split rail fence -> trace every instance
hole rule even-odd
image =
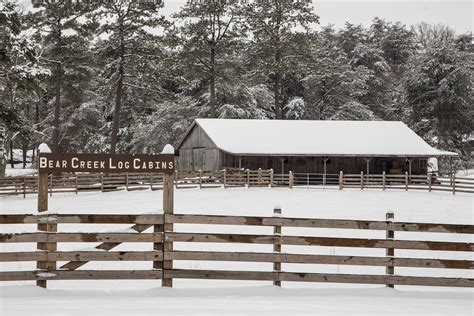
[[[377,221],[281,217],[281,209],[275,209],[272,217],[201,215],[190,214],[140,215],[100,215],[96,214],[0,215],[0,226],[28,224],[43,224],[47,228],[42,232],[0,234],[0,243],[36,243],[41,251],[19,252],[0,252],[0,262],[17,262],[30,261],[37,262],[38,269],[27,271],[0,271],[0,281],[23,281],[33,280],[45,282],[49,280],[168,279],[170,287],[173,279],[204,279],[269,281],[278,286],[288,281],[372,284],[378,284],[390,287],[401,285],[462,287],[474,288],[474,279],[467,277],[443,277],[423,276],[423,268],[472,271],[474,264],[472,260],[473,242],[433,241],[437,233],[459,236],[473,236],[474,225],[464,225],[433,223],[396,222],[392,213],[387,213],[385,221]],[[262,271],[179,269],[173,268],[173,261],[194,261],[237,262],[255,262],[272,263],[273,268]],[[286,264],[311,264],[385,267],[385,274],[353,274],[300,272],[288,271]],[[284,234],[287,228],[329,228],[335,231],[345,230],[347,235],[350,230],[369,231],[379,231],[385,238],[341,238],[314,236],[290,235]],[[324,255],[293,253],[300,248],[294,246],[341,247],[355,249],[380,249],[380,255]],[[134,224],[127,232],[121,231],[96,233],[60,232],[61,224],[75,224],[77,228],[84,224]],[[146,270],[87,270],[87,263],[98,261],[150,261],[150,268]],[[192,243],[223,244],[219,251],[175,250],[173,243],[180,243],[180,249],[187,249],[184,245]],[[243,227],[238,231],[245,231],[245,226],[264,227],[274,233],[264,234],[221,233],[224,228],[229,230],[233,226]],[[58,251],[59,243],[99,243],[94,250]],[[220,233],[180,232],[172,228],[174,224],[193,229],[199,224],[211,227],[219,226]],[[112,251],[123,243],[149,243],[154,247],[149,251]],[[228,250],[231,244],[255,245],[260,244],[269,245],[268,252],[253,252],[248,245],[245,251],[236,252]],[[428,251],[432,259],[397,255],[397,250]],[[396,237],[400,232],[407,233],[423,233],[424,241]],[[467,259],[433,259],[442,252],[456,253],[456,258],[463,257]],[[398,267],[419,269],[420,273],[408,275],[399,274]],[[293,247],[291,252],[283,252],[281,247]]]
[[[456,176],[452,175],[445,176],[425,175],[411,175],[407,173],[398,175],[386,174],[343,174],[297,173],[277,174],[270,170],[256,170],[228,169],[219,171],[206,172],[202,171],[190,172],[175,172],[175,178],[174,183],[176,188],[190,188],[197,187],[201,188],[220,187],[228,188],[239,187],[277,187],[286,186],[292,188],[332,187],[342,189],[347,188],[374,189],[389,190],[387,189],[437,191],[474,193],[474,178]],[[50,174],[48,180],[48,187],[49,193],[99,191],[106,192],[121,190],[162,190],[163,176],[159,174],[133,173],[113,174],[89,173],[78,173],[76,174]],[[37,193],[37,176],[23,176],[21,177],[12,177],[0,178],[0,195],[25,195]]]

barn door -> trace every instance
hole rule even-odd
[[[192,166],[194,171],[199,171],[197,170],[203,169],[204,155],[204,148],[194,148],[193,150],[192,148],[193,160],[193,166]]]

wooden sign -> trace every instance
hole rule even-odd
[[[129,154],[64,154],[40,153],[38,161],[38,167],[40,172],[99,172],[116,173],[129,172],[164,173],[172,173],[175,167],[174,154],[158,154],[154,155],[140,154],[131,155]]]

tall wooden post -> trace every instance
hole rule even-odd
[[[382,178],[382,183],[383,189],[385,192],[386,186],[386,173],[387,172],[383,171]]]
[[[201,190],[202,186],[202,182],[203,172],[200,168],[199,173],[199,187]]]
[[[431,172],[428,176],[428,180],[429,192],[433,191],[432,190],[432,175]]]
[[[386,218],[388,226],[386,232],[386,239],[389,240],[394,240],[394,232],[392,224],[394,219],[394,213],[388,212],[390,213],[386,213]],[[391,260],[389,264],[386,267],[386,276],[390,276],[394,275],[394,271],[393,260]],[[393,259],[394,255],[394,248],[386,248],[386,257]],[[386,287],[393,288],[394,288],[394,284],[386,284]]]
[[[174,172],[169,174],[164,174],[163,185],[163,201],[164,223],[164,232],[163,249],[164,253],[173,251],[173,241],[167,241],[166,234],[169,232],[173,232],[173,223],[169,223],[167,220],[167,215],[170,215],[174,213]],[[173,269],[173,260],[163,260],[163,272],[162,287],[172,287],[173,283],[172,278],[167,278],[165,272]]]
[[[294,184],[294,179],[293,172],[291,171],[289,171],[289,188],[292,189]]]
[[[270,187],[271,189],[274,185],[274,173],[273,169],[270,169]]]
[[[276,254],[280,254],[281,252],[281,246],[280,239],[282,231],[282,229],[280,225],[275,225],[274,228],[274,232],[275,242],[273,246],[273,253]],[[276,280],[273,281],[273,285],[277,286],[281,286],[281,281],[279,277],[279,275],[281,271],[281,261],[279,257],[278,259],[274,261],[273,266],[273,272],[278,276]],[[279,218],[280,217],[282,213],[281,208],[277,207],[275,207],[273,213],[273,217]]]
[[[48,173],[46,172],[39,171],[38,176],[38,203],[37,208],[38,212],[44,212],[48,210]],[[48,270],[48,261],[37,261],[37,269],[42,270]],[[37,243],[37,250],[48,251],[48,243]],[[48,224],[41,223],[37,225],[38,231],[47,232],[48,230]],[[47,280],[37,280],[36,285],[41,287],[46,288],[47,284]]]
[[[408,190],[409,181],[408,172],[405,172],[405,191],[409,191]]]
[[[452,193],[455,194],[456,190],[456,176],[453,172],[452,179]]]
[[[364,184],[364,175],[363,171],[361,171],[360,178],[360,186],[361,190],[363,190]]]
[[[343,171],[340,171],[339,178],[339,190],[342,190],[344,185],[344,178]]]

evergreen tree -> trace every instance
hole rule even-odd
[[[273,0],[275,1],[253,1],[248,4],[245,11],[245,20],[247,29],[250,31],[253,45],[248,53],[254,61],[255,69],[251,72],[254,79],[271,82],[274,98],[274,114],[276,119],[283,119],[282,102],[282,83],[283,77],[287,74],[292,73],[301,57],[304,52],[305,41],[306,37],[301,35],[306,32],[310,32],[310,27],[319,21],[309,2],[301,1]]]

